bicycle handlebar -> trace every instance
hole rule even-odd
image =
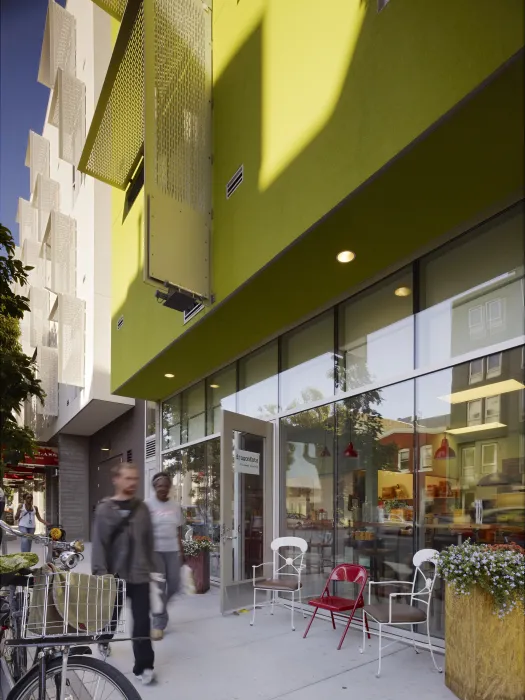
[[[32,534],[22,532],[18,529],[0,520],[0,528],[5,532],[19,538],[29,539],[45,546],[51,545],[58,550],[73,551],[76,553],[82,553],[84,550],[84,543],[80,540],[75,540],[71,542],[67,542],[57,541],[50,537],[42,535]]]

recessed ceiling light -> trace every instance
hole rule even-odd
[[[110,448],[108,447],[103,447],[102,446],[101,451],[110,451]]]
[[[354,252],[350,251],[341,251],[337,256],[337,260],[341,263],[346,263],[350,262],[354,260],[356,256]]]
[[[217,384],[210,384],[210,388],[214,389],[218,389],[219,387],[219,385]]]
[[[174,378],[175,375],[171,373],[166,373],[164,376],[169,379]]]
[[[409,287],[404,286],[397,288],[395,291],[395,295],[399,297],[407,297],[411,295],[412,291]]]

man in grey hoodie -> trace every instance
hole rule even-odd
[[[155,569],[153,555],[154,549],[152,524],[148,507],[135,495],[139,484],[139,471],[133,463],[120,463],[113,468],[114,495],[100,502],[95,511],[94,530],[92,545],[92,573],[96,575],[113,574],[126,581],[127,594],[131,600],[133,620],[133,649],[135,660],[133,672],[146,685],[153,681],[154,654],[150,638],[150,578]]]

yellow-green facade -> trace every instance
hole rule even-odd
[[[113,191],[112,289],[112,390],[118,394],[158,401],[217,369],[420,251],[512,200],[523,191],[524,6],[522,0],[391,0],[380,13],[374,0],[215,0],[213,7],[213,223],[211,250],[211,289],[214,301],[185,326],[182,315],[157,303],[153,288],[144,282],[144,202],[140,196],[123,220],[125,193]],[[242,163],[245,181],[230,199],[225,198],[225,185]],[[340,250],[353,250],[357,258],[348,266],[335,260]]]

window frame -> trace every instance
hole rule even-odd
[[[410,468],[411,448],[402,448],[398,450],[398,472],[403,473],[410,473]],[[406,455],[405,459],[402,458],[402,453]],[[407,464],[406,468],[402,466],[403,463]]]
[[[485,398],[484,405],[484,423],[499,423],[501,416],[501,395],[493,395]],[[489,416],[489,402],[495,401],[493,400],[497,400],[498,408],[497,413],[494,413],[494,416]]]
[[[490,442],[486,443],[481,443],[481,473],[485,475],[485,474],[489,474],[496,473],[498,468],[498,442]],[[485,462],[484,457],[484,453],[487,448],[494,449],[494,453],[495,457],[493,462]],[[491,469],[487,471],[487,467],[491,467]]]
[[[483,414],[484,416],[483,407],[483,399],[475,399],[467,402],[467,426],[470,427],[481,425],[483,424]],[[475,420],[471,419],[471,407],[475,404],[479,404],[479,420],[475,419]]]
[[[486,361],[486,378],[490,379],[501,376],[502,370],[502,352],[500,352],[487,356]],[[492,358],[499,358],[499,363],[497,367],[489,370],[489,362]]]
[[[471,385],[483,381],[484,377],[485,365],[485,361],[483,357],[475,360],[470,361],[469,366],[469,384]],[[481,363],[481,371],[475,373],[472,371],[474,363]]]
[[[476,449],[475,445],[469,445],[461,447],[461,475],[464,480],[476,477]],[[466,453],[471,453],[473,457],[472,461],[472,465],[465,465],[465,457]],[[467,474],[466,469],[471,470],[471,473]]]

